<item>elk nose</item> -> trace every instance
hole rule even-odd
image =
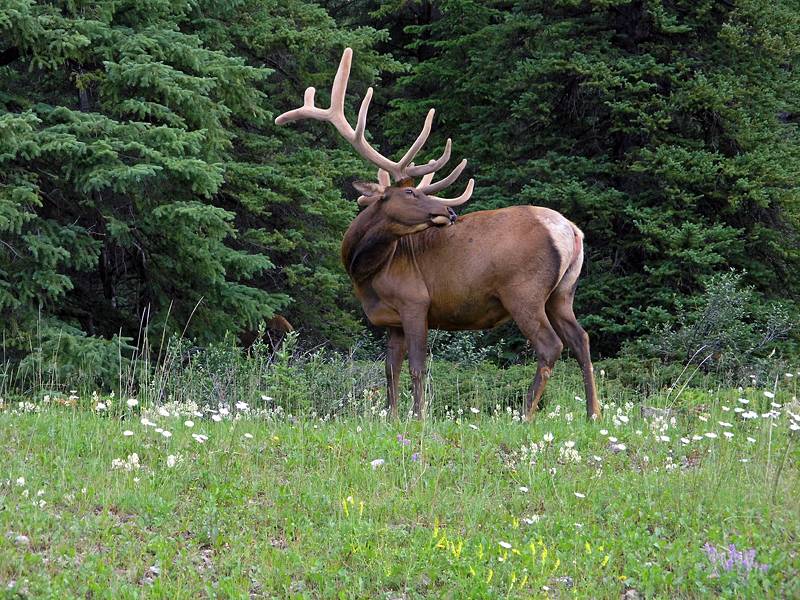
[[[448,210],[450,222],[452,225],[457,219],[457,215],[454,210],[450,207],[448,207]]]

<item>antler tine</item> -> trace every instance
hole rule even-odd
[[[368,109],[373,95],[373,88],[369,87],[360,107],[358,115],[357,124],[355,130],[355,139],[359,140],[364,137]]]
[[[410,165],[406,169],[407,176],[414,177],[434,173],[440,169],[449,161],[452,147],[452,141],[448,138],[442,155],[439,159],[430,161],[426,164],[415,166],[417,165]]]
[[[426,116],[422,131],[420,133],[414,143],[397,163],[399,169],[403,175],[409,175],[406,168],[420,150],[424,145],[430,133],[435,112],[435,109],[431,108]]]
[[[428,185],[432,182],[435,172],[431,172],[424,175],[417,187],[418,189]],[[429,161],[432,163],[435,161]]]
[[[348,47],[344,51],[331,88],[331,104],[329,110],[333,114],[339,113],[344,118],[344,103],[352,61],[353,50]]]
[[[286,112],[280,115],[275,119],[275,124],[280,125],[305,118],[310,118],[318,120],[327,120],[327,111],[314,106],[315,91],[315,87],[308,87],[304,93],[304,103],[302,107]]]
[[[452,184],[460,175],[466,166],[467,164],[467,159],[463,159],[453,170],[447,177],[435,183],[430,183],[433,177],[433,173],[430,174],[430,179],[427,180],[424,178],[417,187],[418,190],[426,195],[440,191]]]
[[[459,197],[452,199],[447,199],[434,196],[427,196],[430,198],[438,201],[447,206],[458,206],[468,201],[472,194],[474,187],[474,179],[470,179],[464,192]]]

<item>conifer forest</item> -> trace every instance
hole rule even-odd
[[[800,191],[800,8],[795,2],[501,1],[169,1],[42,2],[6,0],[0,8],[0,315],[5,360],[22,365],[33,351],[57,353],[62,368],[83,360],[102,373],[140,345],[144,328],[152,340],[181,334],[201,346],[256,330],[276,314],[289,319],[305,343],[346,350],[369,332],[338,255],[343,232],[358,210],[351,181],[374,178],[374,172],[324,122],[280,129],[273,118],[297,105],[309,83],[326,95],[344,46],[356,51],[347,103],[351,116],[368,85],[376,89],[367,127],[371,143],[389,157],[409,146],[430,106],[438,110],[426,161],[452,136],[456,155],[469,158],[466,174],[476,180],[475,193],[460,212],[525,204],[555,208],[580,226],[586,235],[584,268],[575,307],[598,358],[632,355],[682,361],[698,336],[720,351],[793,353],[797,339]],[[507,360],[524,347],[524,338],[511,328],[483,334],[478,344],[494,344]],[[757,342],[737,343],[735,332],[703,331],[719,312]]]

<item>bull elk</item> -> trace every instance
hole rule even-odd
[[[343,113],[353,50],[346,48],[332,86],[330,108],[315,107],[313,86],[305,91],[303,106],[277,116],[276,125],[304,119],[327,121],[367,160],[378,167],[378,182],[355,182],[354,187],[362,194],[357,201],[364,208],[347,229],[341,248],[342,260],[369,321],[388,330],[386,366],[388,404],[393,414],[397,413],[399,371],[407,352],[413,388],[413,414],[420,417],[424,410],[424,379],[428,329],[461,330],[489,329],[512,318],[535,349],[539,367],[526,397],[525,416],[530,420],[537,407],[558,356],[566,343],[582,367],[589,418],[600,416],[587,335],[573,313],[573,301],[583,259],[583,233],[558,212],[543,207],[523,206],[476,212],[457,218],[451,207],[465,203],[471,196],[475,181],[470,179],[463,194],[448,200],[432,195],[455,182],[468,162],[463,159],[449,175],[433,183],[434,174],[450,160],[451,140],[447,140],[442,157],[417,166],[412,161],[430,134],[435,109],[430,109],[418,138],[397,163],[381,155],[365,138],[366,115],[374,91],[369,88],[362,102],[354,130]]]

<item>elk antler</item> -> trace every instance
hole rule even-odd
[[[344,114],[344,102],[352,59],[352,48],[345,48],[331,90],[331,103],[329,108],[324,109],[314,106],[315,87],[308,87],[304,94],[304,102],[302,107],[283,113],[275,119],[277,125],[303,119],[311,119],[330,122],[363,158],[379,167],[378,182],[388,187],[390,175],[395,182],[418,176],[424,176],[417,189],[426,194],[442,190],[456,180],[466,165],[466,158],[447,177],[435,183],[431,183],[435,172],[446,164],[450,157],[452,142],[448,139],[442,156],[423,165],[415,165],[412,161],[425,143],[430,133],[435,110],[431,108],[426,117],[422,130],[415,141],[399,161],[395,162],[383,156],[368,143],[365,137],[366,117],[374,90],[369,87],[359,110],[356,128],[352,128]],[[434,196],[428,196],[451,206],[455,206],[468,201],[474,187],[474,180],[470,179],[464,193],[456,199],[445,199]]]

